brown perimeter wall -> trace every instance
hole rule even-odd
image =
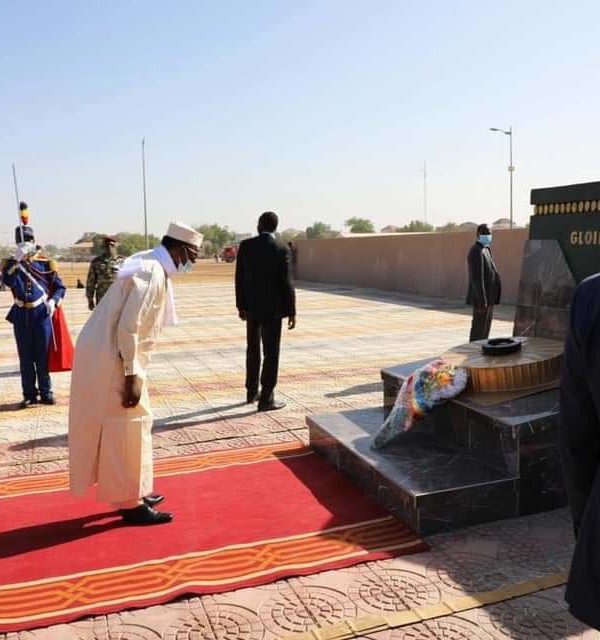
[[[298,255],[297,277],[302,280],[327,283],[332,283],[435,296],[459,300],[466,298],[467,276],[466,256],[475,239],[474,234],[467,232],[449,232],[445,233],[419,233],[297,241]],[[529,234],[528,229],[494,230],[492,252],[501,276],[503,289],[502,303],[512,304],[516,303],[524,246]]]

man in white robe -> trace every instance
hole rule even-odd
[[[84,326],[77,341],[72,375],[69,420],[69,443],[70,487],[73,494],[83,496],[91,485],[97,484],[97,500],[109,503],[119,510],[125,522],[132,524],[156,524],[172,521],[172,514],[157,511],[152,508],[163,501],[163,497],[152,495],[153,481],[152,445],[151,437],[152,415],[148,392],[147,369],[162,327],[177,323],[170,277],[178,272],[188,272],[196,261],[203,236],[187,225],[176,222],[171,224],[160,245],[153,250],[139,253],[126,260],[120,270],[118,279],[113,283]]]

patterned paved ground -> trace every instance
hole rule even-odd
[[[233,293],[231,284],[212,281],[177,285],[180,326],[165,332],[151,371],[151,391],[156,414],[154,443],[156,456],[167,456],[277,441],[306,440],[305,413],[381,405],[379,367],[428,356],[466,340],[470,320],[463,306],[442,301],[330,286],[308,285],[299,291],[299,327],[284,337],[279,396],[289,404],[285,411],[260,416],[243,404],[244,331],[233,310]],[[429,538],[431,552],[209,597],[185,599],[168,605],[90,619],[33,632],[0,635],[0,640],[270,640],[364,616],[397,612],[440,603],[450,597],[483,592],[562,571],[568,566],[572,543],[569,520],[564,510]],[[469,611],[362,637],[374,640],[456,640],[600,638],[598,633],[584,628],[565,611],[560,587]],[[69,374],[54,375],[58,405],[17,412],[14,405],[20,398],[15,351],[9,324],[0,325],[0,477],[61,469],[66,467],[66,417]],[[74,333],[88,316],[82,292],[70,289],[66,310]],[[500,308],[493,332],[497,335],[510,334],[512,309]],[[4,315],[9,303],[9,294],[0,293],[0,314]]]

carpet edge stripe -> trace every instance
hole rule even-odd
[[[348,531],[362,527],[366,529],[376,524],[392,522],[394,526],[410,531],[407,527],[395,519],[391,514],[383,517],[366,521],[288,536],[259,540],[251,542],[232,545],[227,545],[203,551],[177,555],[116,567],[82,572],[22,583],[14,583],[10,585],[0,585],[0,595],[11,588],[42,584],[59,580],[67,580],[84,577],[88,575],[100,575],[104,573],[127,570],[172,562],[185,559],[198,558],[217,553],[263,546],[267,544],[291,542],[309,539],[343,531]],[[420,539],[413,533],[416,539]]]
[[[313,454],[314,450],[301,442],[295,443],[274,443],[268,446],[248,447],[195,454],[166,458],[156,459],[155,464],[155,477],[166,477],[235,466],[261,463],[274,460],[305,456]],[[48,474],[31,474],[0,480],[0,500],[69,489],[68,476],[67,470]],[[229,457],[235,459],[227,464],[215,462],[203,465],[197,463],[205,460],[209,462],[213,458],[225,459]],[[251,459],[251,454],[261,454],[262,456]],[[179,466],[170,467],[175,461],[179,461]],[[286,451],[290,451],[290,455],[281,455]],[[11,492],[13,486],[17,492]]]
[[[73,608],[61,610],[59,614],[52,612],[40,613],[33,616],[22,616],[18,618],[8,618],[0,617],[0,624],[15,624],[44,619],[53,616],[83,612],[93,607],[107,607],[113,605],[125,604],[137,600],[149,600],[155,598],[167,596],[172,593],[196,586],[213,586],[230,583],[233,585],[271,574],[315,567],[321,564],[325,566],[337,563],[347,559],[371,555],[404,548],[408,546],[424,544],[422,540],[417,540],[413,543],[404,544],[394,547],[386,547],[381,549],[365,550],[359,550],[338,556],[311,562],[277,566],[263,572],[257,572],[241,577],[235,581],[230,579],[221,582],[217,581],[212,581],[205,583],[197,580],[178,583],[176,587],[141,595],[139,594],[104,601]]]

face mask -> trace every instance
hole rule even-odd
[[[479,235],[479,242],[485,247],[487,247],[491,245],[492,239],[492,235],[490,234]]]
[[[185,274],[191,272],[193,268],[193,263],[189,260],[188,260],[184,263],[180,263],[177,267],[177,269],[178,273],[182,273]]]

